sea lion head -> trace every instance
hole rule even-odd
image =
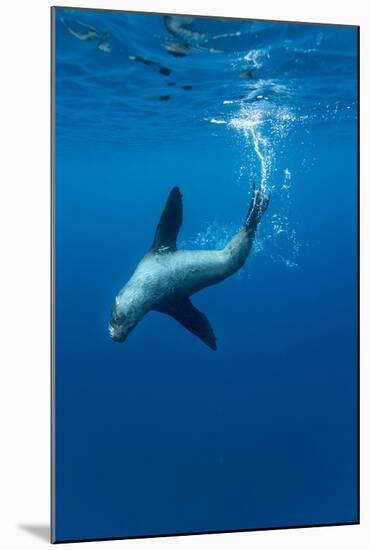
[[[135,313],[135,308],[131,307],[130,300],[124,300],[124,296],[121,297],[118,295],[113,305],[110,318],[109,327],[109,334],[112,339],[117,342],[124,342],[129,334],[135,327],[138,321],[137,316]]]

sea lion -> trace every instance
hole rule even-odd
[[[112,309],[109,327],[110,336],[114,341],[123,342],[136,325],[150,311],[157,311],[171,316],[185,328],[194,334],[213,350],[217,349],[216,338],[208,318],[192,304],[190,297],[201,290],[224,280],[239,270],[244,264],[250,252],[258,225],[269,204],[269,196],[261,189],[255,190],[245,223],[222,250],[178,250],[176,243],[183,218],[183,209],[182,196],[178,187],[174,187],[170,193],[158,224],[152,246],[148,252],[139,263],[132,276],[116,297]]]

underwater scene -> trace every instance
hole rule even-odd
[[[65,541],[356,523],[358,519],[358,66],[358,27],[55,8],[53,12],[54,64],[54,263],[55,271],[53,540]]]

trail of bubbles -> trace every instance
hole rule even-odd
[[[262,101],[257,103],[242,105],[239,112],[230,119],[229,126],[240,132],[246,141],[246,145],[251,145],[260,165],[260,189],[266,193],[272,189],[269,180],[273,170],[274,162],[274,148],[275,144],[285,137],[289,130],[291,123],[295,121],[295,117],[287,107],[272,106],[269,102]]]
[[[268,193],[267,192],[267,188],[268,170],[271,164],[271,159],[267,154],[263,153],[261,148],[267,147],[267,140],[261,136],[259,132],[253,126],[248,129],[252,138],[254,149],[259,160],[260,160],[261,170],[261,176],[260,187],[264,194]]]
[[[283,171],[283,178],[278,175],[279,184],[273,182],[275,169],[276,151],[279,150],[279,157],[283,146],[283,141],[289,132],[292,124],[296,121],[296,117],[288,107],[272,105],[267,102],[262,101],[257,103],[242,105],[238,113],[232,117],[228,123],[229,127],[236,129],[242,136],[242,147],[246,154],[252,153],[258,166],[259,180],[258,185],[263,193],[268,194],[273,190],[274,198],[274,204],[280,203],[279,212],[272,215],[271,221],[266,226],[262,223],[262,231],[258,233],[257,240],[254,246],[254,252],[266,252],[266,246],[273,245],[268,254],[275,262],[276,258],[281,261],[288,267],[297,267],[296,258],[299,247],[295,231],[291,226],[288,213],[290,202],[291,172],[287,167]],[[292,258],[287,260],[284,256],[287,242]],[[245,173],[245,165],[241,164],[240,177]],[[284,249],[284,255],[279,251]]]
[[[261,147],[266,145],[267,140],[261,136],[260,130],[259,128],[262,121],[261,111],[253,109],[248,109],[242,108],[239,114],[232,118],[229,123],[230,126],[241,132],[248,142],[251,137],[252,145],[261,165],[261,185],[266,185],[267,173],[267,166],[265,157],[261,149]]]
[[[229,117],[206,119],[213,124],[224,124],[229,128],[238,132],[242,149],[243,158],[240,164],[239,177],[242,182],[245,177],[256,179],[258,188],[265,194],[273,193],[274,212],[267,217],[266,223],[262,223],[253,247],[253,253],[260,253],[267,254],[272,261],[281,262],[287,267],[296,267],[300,245],[297,239],[296,231],[291,224],[289,214],[291,198],[290,194],[292,177],[290,169],[284,165],[277,167],[277,152],[279,164],[283,155],[284,143],[285,139],[296,122],[305,122],[287,106],[277,105],[265,100],[260,100],[256,102],[243,102],[240,106],[238,112],[233,114]],[[220,227],[215,224],[210,224],[193,239],[191,244],[201,248],[211,245],[217,248],[221,248],[232,233],[231,228],[223,229],[220,235]]]

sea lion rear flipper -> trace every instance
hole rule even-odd
[[[156,310],[171,316],[185,328],[196,336],[201,340],[209,347],[213,350],[217,350],[216,339],[210,323],[206,316],[195,307],[191,302],[189,298],[182,298],[171,302],[163,307]]]
[[[245,226],[247,230],[253,230],[255,231],[263,215],[267,209],[269,204],[270,199],[268,194],[263,190],[254,188],[253,196],[251,204],[248,213]]]
[[[178,187],[174,187],[170,193],[158,224],[151,249],[155,251],[162,247],[172,251],[176,250],[176,244],[177,236],[183,220],[183,211],[182,196]]]

